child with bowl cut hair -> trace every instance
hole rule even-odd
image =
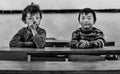
[[[105,41],[103,32],[97,28],[93,27],[95,25],[96,19],[96,15],[94,11],[92,9],[88,8],[83,8],[85,9],[82,9],[79,13],[78,19],[79,23],[81,26],[80,28],[72,33],[72,38],[70,42],[71,49],[72,48],[86,49],[91,48],[100,48],[104,47]],[[70,55],[69,58],[69,60],[77,61],[82,60],[96,60],[105,59],[102,57],[98,56],[82,55]]]

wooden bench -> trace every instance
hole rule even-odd
[[[119,74],[120,72],[120,61],[100,61],[84,62],[34,62],[18,61],[0,61],[0,74]]]

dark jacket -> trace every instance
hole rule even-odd
[[[37,27],[37,32],[39,33],[34,36],[33,37],[32,32],[27,28],[29,27],[24,27],[17,32],[9,43],[9,46],[12,47],[28,47],[39,48],[43,48],[45,45],[46,31],[43,29],[39,27]]]

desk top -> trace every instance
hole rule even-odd
[[[46,47],[43,49],[28,48],[12,48],[4,46],[5,47],[0,47],[0,52],[19,52],[34,53],[39,53],[43,54],[41,53],[46,54],[84,54],[93,55],[98,54],[96,55],[101,54],[120,54],[120,47],[107,47],[101,48],[87,49],[73,49],[65,47]]]

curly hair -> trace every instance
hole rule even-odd
[[[31,3],[31,5],[28,5],[24,10],[23,8],[22,15],[22,21],[25,22],[26,21],[26,17],[29,12],[31,15],[32,15],[36,13],[39,13],[40,14],[40,18],[42,18],[42,14],[40,10],[39,5],[38,5]]]

